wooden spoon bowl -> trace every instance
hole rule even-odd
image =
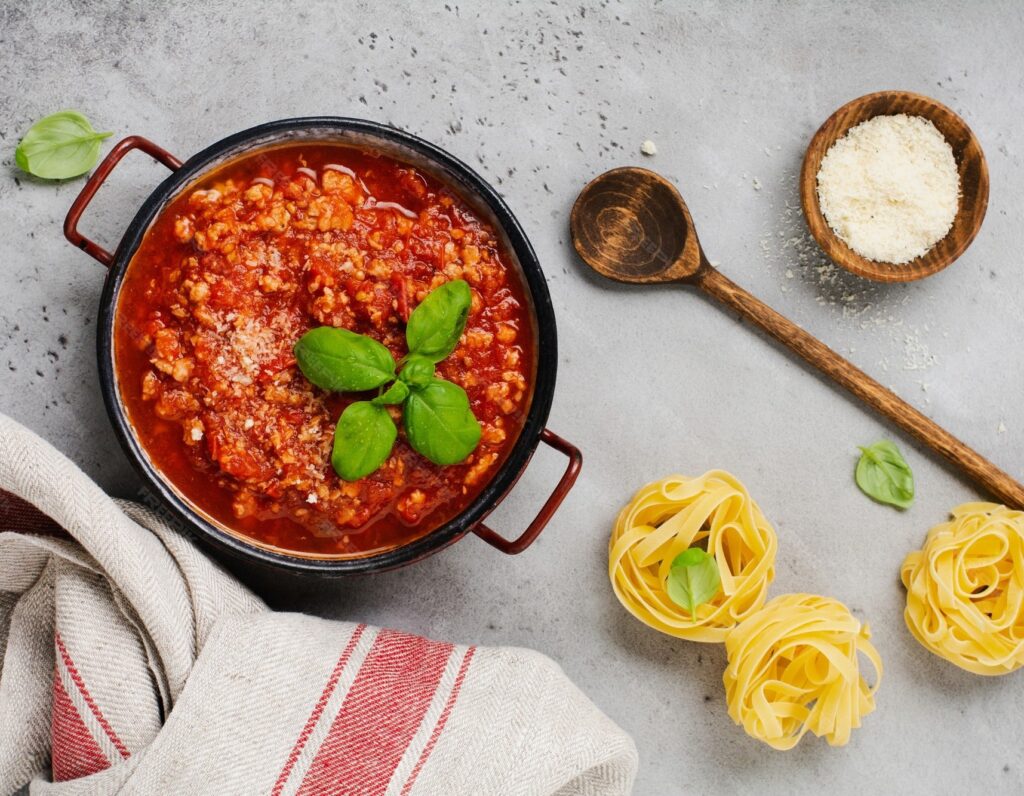
[[[619,282],[647,284],[692,278],[698,273],[704,260],[690,213],[677,189],[659,174],[637,167],[620,167],[604,173],[586,186],[572,208],[570,222],[574,245],[583,260],[601,275]]]
[[[989,190],[989,178],[986,160],[978,140],[963,119],[946,106],[926,96],[904,91],[883,91],[866,95],[847,103],[830,116],[814,135],[806,151],[800,177],[800,193],[803,210],[810,232],[829,258],[850,272],[879,282],[909,282],[935,274],[954,262],[968,247],[979,231],[987,209]],[[867,259],[850,248],[830,227],[821,210],[817,190],[817,175],[823,158],[831,146],[852,127],[875,116],[897,114],[919,116],[930,120],[948,141],[953,151],[960,177],[961,195],[955,220],[947,235],[922,256],[900,265]]]

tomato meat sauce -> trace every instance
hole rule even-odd
[[[492,230],[453,192],[424,172],[383,156],[337,145],[303,144],[257,152],[230,163],[181,193],[156,219],[127,268],[115,318],[114,360],[120,394],[136,435],[155,467],[197,509],[227,528],[269,548],[316,556],[362,556],[391,549],[427,534],[465,509],[500,467],[521,430],[529,405],[535,364],[531,316],[521,280]],[[479,446],[462,464],[437,466],[411,449],[402,432],[389,458],[379,470],[355,483],[342,481],[329,462],[336,420],[347,404],[369,396],[328,394],[309,384],[297,367],[292,348],[305,331],[323,325],[341,327],[379,339],[397,359],[405,355],[405,323],[411,311],[433,289],[452,279],[466,279],[473,293],[466,329],[453,355],[437,365],[438,375],[464,387],[483,432]]]

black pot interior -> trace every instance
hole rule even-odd
[[[295,571],[330,575],[382,571],[414,562],[459,539],[481,521],[505,495],[525,468],[537,446],[551,407],[557,367],[557,341],[554,314],[543,271],[521,226],[500,196],[467,165],[430,143],[393,128],[363,120],[332,117],[317,117],[276,121],[232,135],[194,155],[160,185],[144,203],[129,226],[119,246],[107,278],[101,300],[98,345],[99,373],[106,408],[125,452],[162,506],[202,540],[241,558]],[[419,539],[385,552],[358,558],[319,558],[285,554],[262,546],[206,517],[165,480],[137,440],[121,402],[113,359],[114,316],[126,268],[152,222],[175,197],[213,170],[234,159],[260,149],[303,142],[341,144],[386,155],[428,173],[454,189],[500,236],[503,248],[520,274],[532,309],[536,350],[533,390],[527,417],[518,440],[492,480],[461,514]]]

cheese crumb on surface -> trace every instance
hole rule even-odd
[[[657,152],[657,148],[655,144],[652,140],[648,139],[641,144],[640,149],[641,153],[648,156],[654,156]]]
[[[821,208],[830,227],[847,245],[868,259],[895,264],[906,263],[924,254],[948,233],[956,217],[960,192],[959,176],[952,148],[932,122],[921,117],[900,114],[874,117],[853,127],[830,147],[822,160],[817,176],[817,189]]]

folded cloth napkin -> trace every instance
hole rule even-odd
[[[63,794],[542,794],[610,796],[630,792],[637,761],[634,743],[593,705],[548,658],[530,650],[465,646],[438,642],[392,630],[274,612],[206,557],[156,508],[111,499],[60,453],[29,431],[0,414],[0,746],[0,793],[11,793],[31,780],[31,793]]]

